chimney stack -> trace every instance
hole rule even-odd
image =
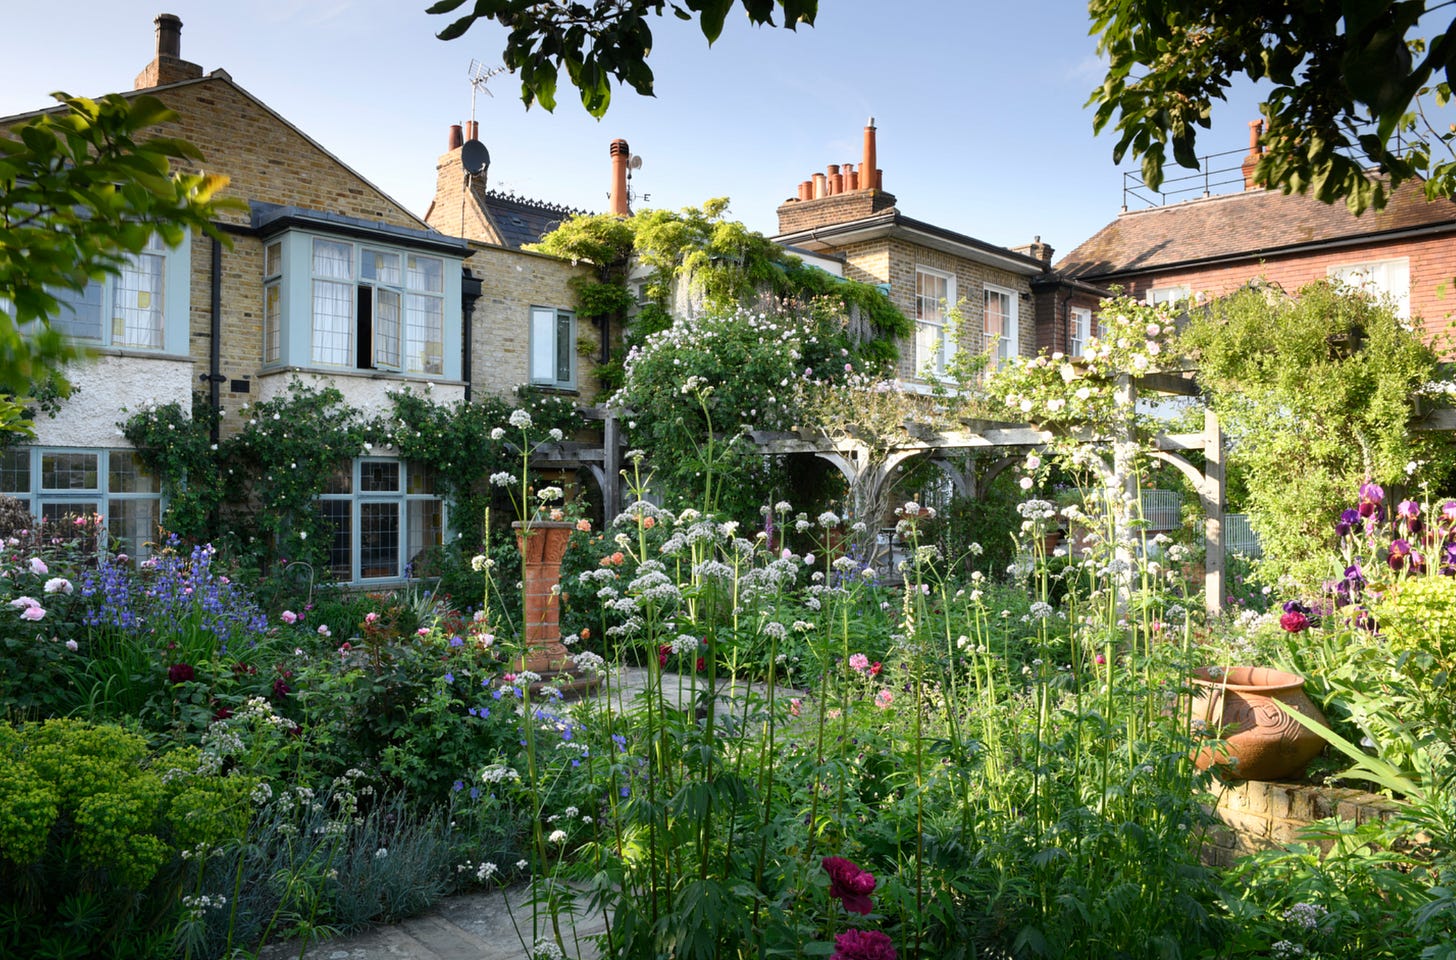
[[[863,156],[860,168],[859,185],[861,189],[883,189],[880,180],[880,172],[877,167],[876,146],[876,129],[873,117],[870,117],[863,133]]]
[[[1249,153],[1240,164],[1246,190],[1260,189],[1260,185],[1255,180],[1255,169],[1262,156],[1262,151],[1259,141],[1264,129],[1264,120],[1249,121],[1250,135],[1250,144]]]
[[[619,217],[631,216],[630,204],[628,192],[628,176],[630,153],[628,142],[620,138],[612,141],[609,150],[612,162],[612,181],[607,213]]]
[[[138,90],[202,77],[203,72],[201,66],[181,59],[180,46],[181,19],[174,14],[162,13],[155,17],[155,54],[153,59],[134,80],[134,89]]]

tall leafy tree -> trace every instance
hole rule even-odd
[[[579,91],[584,108],[593,116],[602,117],[610,105],[612,79],[627,85],[640,94],[652,96],[654,76],[646,61],[653,46],[652,19],[669,10],[680,20],[697,20],[709,44],[719,38],[728,14],[740,4],[752,24],[775,26],[776,8],[782,8],[782,26],[794,31],[800,23],[812,26],[819,0],[592,0],[588,2],[536,2],[532,0],[475,0],[466,14],[454,20],[438,34],[444,40],[460,37],[478,20],[495,21],[509,30],[504,55],[505,66],[521,78],[523,102],[538,103],[548,111],[554,110],[560,70],[566,69],[570,84]],[[450,14],[465,6],[468,0],[439,0],[427,9],[431,14]]]
[[[179,139],[157,135],[157,127],[176,116],[154,97],[110,95],[96,100],[56,94],[59,110],[40,113],[0,132],[0,393],[24,396],[37,384],[56,380],[65,391],[59,368],[80,354],[49,323],[60,308],[55,291],[84,289],[88,282],[116,272],[156,234],[171,246],[180,243],[189,228],[222,239],[213,221],[221,209],[232,205],[216,196],[228,179],[220,175],[173,171],[173,162],[193,164],[203,159],[195,147]],[[0,432],[17,425],[14,406],[0,412]]]
[[[1410,178],[1426,177],[1428,196],[1450,197],[1456,189],[1455,129],[1429,121],[1427,105],[1445,105],[1451,94],[1451,71],[1456,58],[1456,22],[1446,23],[1437,10],[1450,4],[1416,0],[1090,0],[1089,11],[1109,68],[1103,84],[1092,96],[1095,130],[1111,127],[1119,134],[1113,157],[1140,157],[1144,178],[1154,189],[1161,183],[1169,149],[1179,166],[1198,168],[1195,147],[1198,129],[1210,127],[1210,108],[1238,77],[1273,84],[1261,106],[1267,125],[1261,141],[1265,151],[1254,175],[1259,182],[1289,192],[1309,192],[1325,203],[1343,199],[1354,213],[1384,205],[1390,189]]]

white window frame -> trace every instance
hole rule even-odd
[[[185,356],[189,354],[190,294],[190,232],[176,248],[168,248],[155,233],[141,252],[126,258],[118,273],[91,280],[83,291],[51,289],[60,304],[58,314],[50,319],[52,327],[73,341],[107,349]],[[82,302],[95,310],[95,333],[83,332],[77,311]],[[144,284],[143,276],[150,272],[156,275],[156,281]],[[154,322],[138,323],[143,315],[153,316]]]
[[[1370,294],[1378,300],[1389,300],[1393,305],[1397,316],[1403,320],[1410,320],[1410,275],[1409,258],[1390,258],[1386,259],[1334,265],[1327,269],[1327,275],[1331,280],[1344,286]]]
[[[997,367],[1020,354],[1019,321],[1019,296],[1016,290],[988,283],[983,285],[983,321],[988,339],[994,335],[990,328],[989,321],[990,312],[987,308],[992,297],[1001,297],[1005,299],[1004,328],[996,344],[994,361]]]
[[[119,550],[136,559],[143,559],[151,554],[151,544],[166,506],[159,479],[151,475],[142,467],[135,451],[130,449],[36,446],[17,446],[0,451],[0,494],[21,500],[35,518],[42,518],[50,506],[54,512],[65,509],[61,516],[77,513],[98,513],[104,518],[109,539],[117,541]],[[46,486],[46,462],[57,457],[94,457],[94,481],[81,483],[71,482],[64,486]],[[119,505],[150,503],[148,529],[127,531],[115,528],[111,521]],[[126,490],[116,474],[127,469],[150,480],[150,490]]]
[[[1165,303],[1171,303],[1175,304],[1180,301],[1185,301],[1191,298],[1191,291],[1188,285],[1183,284],[1149,288],[1144,298],[1144,304],[1151,306],[1155,306]]]
[[[1091,337],[1092,331],[1092,311],[1089,307],[1069,306],[1068,313],[1067,356],[1074,358],[1082,356]]]
[[[290,229],[266,241],[262,281],[263,299],[262,360],[265,369],[294,367],[336,371],[386,372],[412,378],[459,379],[463,368],[458,346],[462,328],[460,258],[436,251],[423,252],[385,237],[375,239]],[[367,322],[360,322],[363,309],[368,311]]]
[[[952,327],[951,311],[956,304],[956,279],[953,273],[923,266],[917,266],[915,298],[915,361],[917,374],[943,380],[948,376],[950,365],[959,348],[958,337]],[[922,291],[922,277],[931,279],[944,286],[944,297]]]
[[[534,305],[530,309],[528,329],[528,379],[531,384],[565,390],[575,390],[577,383],[577,368],[576,345],[578,331],[576,317],[572,311],[553,307]],[[562,370],[563,360],[567,369]]]
[[[320,496],[321,506],[328,503],[336,513],[348,516],[348,530],[337,532],[330,546],[329,569],[338,580],[358,585],[404,581],[414,573],[409,568],[419,553],[431,546],[439,546],[443,541],[449,518],[447,501],[435,491],[420,492],[422,482],[429,476],[428,468],[402,459],[386,457],[361,457],[353,460],[335,476],[335,486]],[[372,545],[365,527],[369,514],[393,507],[395,534]],[[364,489],[366,474],[377,465],[389,465],[396,469],[396,489]],[[438,508],[438,523],[435,530],[420,529],[422,518],[416,514],[432,507]],[[340,489],[339,481],[346,483],[346,489]],[[384,551],[378,558],[373,554]],[[392,555],[392,564],[386,560]]]

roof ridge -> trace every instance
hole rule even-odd
[[[587,215],[588,211],[563,204],[559,204],[527,197],[523,195],[519,195],[512,191],[508,193],[490,187],[483,193],[487,198],[504,200],[533,206],[547,212],[569,215]]]

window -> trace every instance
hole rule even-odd
[[[320,503],[320,514],[332,527],[329,566],[334,577],[343,581],[397,580],[409,576],[425,549],[442,544],[446,512],[443,500],[437,495],[435,475],[427,466],[395,460],[373,458],[356,460],[341,467],[328,482]]]
[[[956,351],[955,335],[948,329],[949,307],[955,303],[955,278],[949,274],[919,267],[916,277],[916,371],[932,377],[946,377],[949,363]]]
[[[187,239],[176,249],[168,249],[156,235],[141,252],[126,259],[117,274],[89,282],[84,290],[53,290],[61,307],[51,322],[52,327],[70,338],[105,347],[162,352],[185,355],[188,349],[188,289],[190,262]]]
[[[162,511],[162,499],[158,479],[146,470],[132,450],[61,449],[30,447],[14,447],[0,452],[0,493],[24,501],[32,515],[49,522],[59,522],[69,517],[99,514],[105,519],[107,531],[117,550],[138,558],[150,555],[150,543],[156,538]]]
[[[996,337],[996,360],[998,366],[1019,354],[1018,298],[1014,290],[985,285],[984,294],[985,333],[987,338]]]
[[[1329,268],[1328,275],[1332,280],[1352,288],[1366,292],[1377,298],[1388,298],[1400,319],[1410,319],[1410,295],[1409,262],[1407,258],[1389,260],[1341,265]]]
[[[530,331],[530,383],[568,389],[575,389],[575,317],[571,312],[547,307],[532,307]]]
[[[318,365],[390,370],[439,375],[443,370],[443,260],[315,237],[312,244],[312,361]],[[402,362],[401,311],[406,318]]]
[[[400,247],[290,231],[266,244],[263,263],[262,352],[263,364],[395,372],[407,375],[458,377],[461,371],[459,349],[447,352],[444,345],[460,341],[461,325],[459,258],[428,255]]]
[[[1082,356],[1085,351],[1087,343],[1090,337],[1092,318],[1091,309],[1083,307],[1069,307],[1067,350],[1067,355],[1074,358]]]
[[[1149,288],[1144,301],[1149,305],[1156,306],[1164,303],[1175,304],[1189,299],[1191,294],[1188,286],[1184,285]]]

